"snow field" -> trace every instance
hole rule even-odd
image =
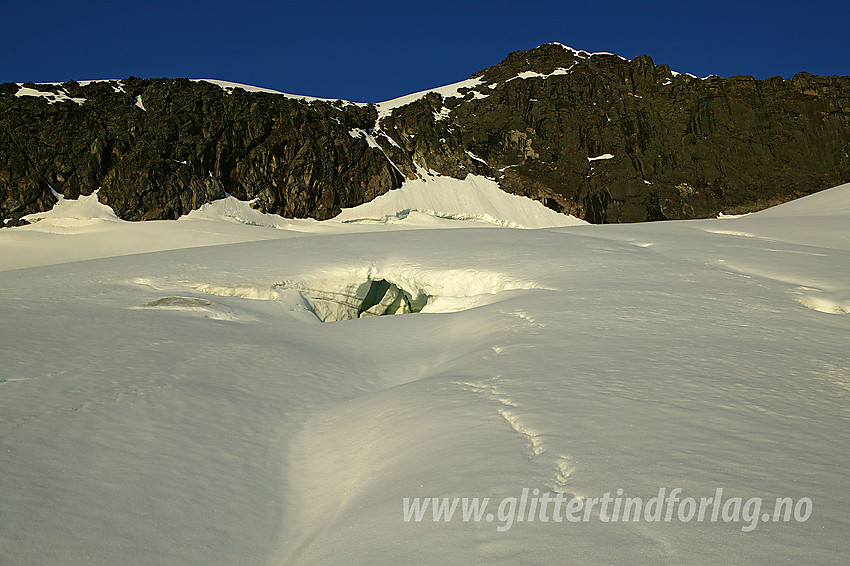
[[[506,229],[505,225],[548,226],[551,217],[479,199],[466,207],[458,195],[423,206],[419,195],[378,203],[351,218],[389,219],[405,210],[428,209],[431,222],[284,221],[261,215],[235,200],[219,202],[176,222],[119,222],[88,200],[89,213],[50,213],[33,226],[0,230],[0,510],[0,562],[51,564],[201,564],[564,563],[840,563],[848,552],[847,491],[850,316],[802,303],[819,297],[842,307],[850,289],[850,246],[847,228],[848,184],[772,210],[734,219],[613,226],[576,225],[524,230]],[[589,499],[622,488],[628,496],[653,497],[660,487],[683,487],[683,496],[711,496],[719,486],[730,496],[811,497],[815,511],[806,523],[764,524],[747,534],[736,524],[519,522],[499,533],[494,522],[403,522],[403,497],[509,497],[526,487]],[[382,279],[435,298],[421,313],[319,324],[307,289],[338,290]],[[447,218],[493,214],[494,224]]]

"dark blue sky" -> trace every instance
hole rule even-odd
[[[491,1],[487,2],[244,2],[147,1],[143,2],[0,1],[0,82],[49,82],[88,78],[159,77],[219,78],[293,93],[361,101],[377,101],[467,78],[472,73],[499,62],[507,53],[554,41],[589,51],[609,51],[631,58],[643,53],[678,70],[699,76],[749,74],[762,78],[773,75],[791,76],[797,72],[850,75],[850,1],[768,2],[592,2]]]

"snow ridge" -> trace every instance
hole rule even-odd
[[[577,218],[558,213],[529,198],[512,195],[501,190],[496,182],[484,177],[470,174],[462,180],[425,173],[422,178],[405,182],[403,186],[360,206],[345,210],[333,220],[346,223],[395,223],[406,220],[423,221],[422,215],[433,218],[472,221],[514,228],[541,228],[587,224]]]

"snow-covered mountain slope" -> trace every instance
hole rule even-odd
[[[850,361],[850,245],[847,240],[849,184],[763,213],[733,219],[521,230],[443,218],[426,230],[414,224],[283,221],[262,216],[236,200],[220,201],[177,222],[116,222],[91,201],[95,222],[76,212],[73,232],[63,229],[58,209],[34,225],[0,232],[0,564],[302,564],[589,563],[594,564],[841,563],[850,551],[846,462],[850,459]],[[429,301],[421,313],[321,323],[310,309],[316,295],[351,298],[353,286],[382,281]],[[479,520],[464,521],[460,502],[451,521],[434,521],[431,508],[406,522],[404,500],[417,498],[490,498]],[[620,503],[603,504],[604,497],[640,498],[646,504],[676,488],[679,505],[656,521],[642,511],[625,521]],[[775,498],[791,498],[787,523],[773,518]],[[581,504],[579,515],[554,506],[543,494]],[[395,215],[390,205],[375,214]]]

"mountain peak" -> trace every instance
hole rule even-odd
[[[619,61],[628,62],[628,60],[620,56],[605,52],[589,52],[576,49],[553,41],[531,49],[512,52],[498,64],[474,74],[473,78],[482,77],[485,82],[497,82],[509,79],[524,73],[532,72],[550,76],[556,69],[570,69],[584,61],[594,58],[611,58]]]
[[[50,209],[56,201],[51,189],[70,199],[101,189],[98,198],[124,220],[176,218],[226,194],[255,202],[259,209],[289,217],[329,218],[414,180],[437,175],[462,180],[472,175],[489,178],[504,191],[538,200],[550,209],[596,223],[696,218],[753,211],[850,181],[850,105],[850,77],[819,77],[800,73],[791,80],[711,77],[704,80],[676,73],[645,55],[630,60],[608,53],[592,53],[550,42],[530,50],[511,52],[503,61],[463,81],[376,104],[361,105],[290,95],[221,81],[135,78],[104,82],[67,82],[60,85],[0,84],[0,210],[4,223],[14,225],[25,215]]]

